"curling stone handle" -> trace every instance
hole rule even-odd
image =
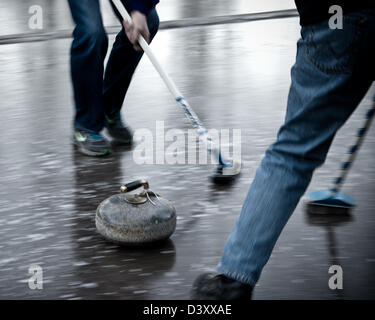
[[[146,191],[149,187],[148,181],[143,179],[139,180],[137,180],[124,185],[120,187],[121,192],[124,193],[130,192],[139,188],[143,186]]]

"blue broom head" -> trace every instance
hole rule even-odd
[[[342,208],[352,208],[356,205],[355,200],[346,194],[340,192],[336,193],[330,190],[320,190],[322,191],[317,191],[309,193],[308,195],[309,203],[313,205]]]
[[[213,173],[212,178],[215,183],[222,184],[226,184],[234,180],[240,175],[241,171],[241,163],[236,161],[232,161],[234,162],[230,164],[225,164],[224,166],[220,164],[216,167],[214,172]]]

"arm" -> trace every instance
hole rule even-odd
[[[150,35],[147,23],[147,15],[150,11],[160,0],[132,0],[128,7],[125,0],[121,0],[122,2],[129,11],[133,21],[132,25],[126,21],[123,21],[124,28],[127,36],[129,40],[134,46],[135,50],[141,50],[138,41],[139,35],[142,35],[149,44],[150,42]]]

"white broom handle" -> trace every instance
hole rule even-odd
[[[143,50],[149,58],[151,62],[164,81],[169,90],[172,94],[176,100],[183,97],[182,95],[171,78],[169,76],[163,69],[146,41],[142,35],[140,35],[138,40],[139,44]],[[131,17],[120,0],[112,0],[114,4],[124,20],[129,21],[127,22],[132,23]]]

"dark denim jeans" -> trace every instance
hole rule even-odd
[[[262,270],[267,261],[282,230],[308,186],[314,170],[323,164],[332,141],[337,131],[346,121],[358,105],[375,79],[375,10],[368,10],[349,14],[344,17],[343,30],[330,30],[327,21],[302,28],[301,33],[302,38],[298,41],[296,61],[291,73],[292,81],[289,95],[285,122],[278,134],[276,142],[268,148],[250,188],[236,224],[225,246],[221,260],[218,266],[218,271],[239,281],[253,285],[258,281]]]
[[[105,123],[105,115],[112,116],[118,116],[134,72],[144,52],[135,51],[122,28],[117,36],[110,55],[103,79],[104,63],[108,47],[108,38],[104,28],[100,8],[99,0],[68,0],[75,25],[74,38],[71,49],[71,75],[73,84],[76,112],[74,122],[74,127],[97,132],[101,131]],[[154,8],[148,15],[148,24],[152,39],[157,32],[159,25],[159,19],[156,11]]]

